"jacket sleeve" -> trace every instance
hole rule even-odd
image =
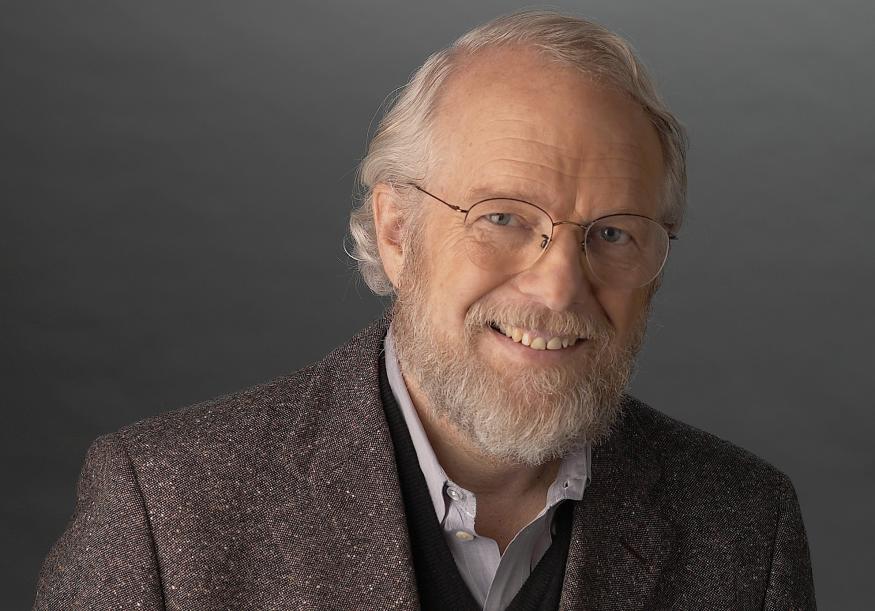
[[[779,501],[779,508],[769,580],[766,592],[764,608],[769,611],[801,610],[806,611],[816,609],[812,570],[807,538],[795,490],[788,478],[784,477],[780,488]]]
[[[61,536],[48,553],[39,575],[34,610],[107,609],[140,609],[147,611],[164,610],[160,578],[155,548],[143,498],[133,466],[120,438],[115,433],[97,438],[89,447],[77,486],[76,504],[72,518]]]

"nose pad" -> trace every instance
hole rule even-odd
[[[568,235],[562,236],[558,223],[554,229],[552,238],[546,241],[544,250],[533,264],[518,280],[520,289],[551,309],[558,310],[568,309],[572,304],[586,301],[592,297],[592,288],[593,280],[587,264],[583,242],[584,230],[578,225],[569,222],[570,227],[566,228]]]
[[[544,258],[548,256],[548,252],[557,249],[554,244],[557,240],[557,232],[560,225],[568,225],[567,230],[573,236],[570,238],[565,238],[574,241],[578,260],[581,268],[586,274],[590,274],[589,266],[586,259],[585,242],[584,242],[586,230],[575,223],[567,222],[559,222],[554,229],[552,237],[542,235],[541,247],[543,251],[539,255],[533,265],[537,264]]]

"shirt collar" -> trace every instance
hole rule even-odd
[[[402,413],[415,449],[419,464],[425,478],[432,501],[439,521],[443,521],[446,509],[443,491],[448,478],[445,472],[439,463],[425,432],[420,419],[411,399],[401,373],[394,347],[393,328],[391,323],[384,342],[385,352],[385,362],[389,384]]]

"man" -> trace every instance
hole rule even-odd
[[[623,393],[643,337],[649,306],[682,217],[685,187],[684,132],[663,105],[625,42],[592,23],[550,13],[525,12],[496,20],[471,32],[424,63],[383,120],[361,168],[365,199],[350,221],[356,256],[369,287],[397,298],[388,314],[314,365],[263,386],[144,421],[97,439],[86,456],[73,520],[42,566],[36,609],[104,608],[143,609],[809,609],[815,607],[808,549],[795,492],[785,475],[743,450],[666,417]]]

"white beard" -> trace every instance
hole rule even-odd
[[[578,449],[586,442],[597,443],[609,433],[621,410],[623,393],[634,367],[635,357],[643,340],[649,307],[643,311],[624,346],[614,346],[614,328],[587,320],[576,314],[507,304],[492,305],[477,303],[468,310],[465,322],[465,336],[460,340],[447,337],[433,325],[427,298],[427,280],[413,270],[403,271],[393,314],[393,332],[399,364],[405,376],[414,382],[427,401],[425,408],[433,418],[450,423],[482,454],[498,462],[537,466],[562,457]],[[484,333],[494,333],[487,324],[492,321],[505,321],[518,326],[552,329],[557,335],[572,334],[588,337],[589,347],[584,359],[576,358],[566,366],[528,367],[491,363],[474,349]]]

